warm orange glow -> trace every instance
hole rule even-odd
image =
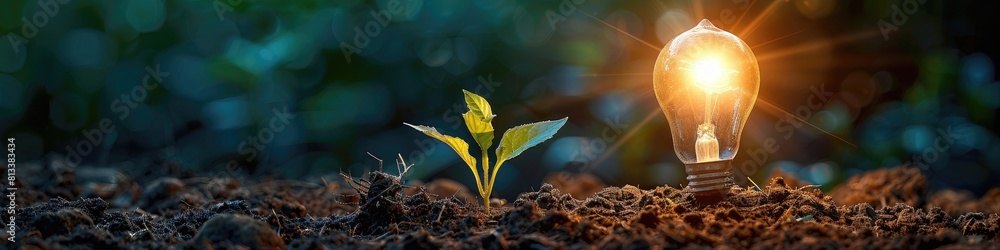
[[[725,67],[719,59],[710,57],[691,62],[682,61],[690,65],[687,67],[682,67],[682,69],[689,71],[690,77],[696,85],[710,92],[721,92],[731,89],[730,82],[728,78],[729,74],[738,73]]]

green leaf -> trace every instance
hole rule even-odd
[[[489,104],[484,98],[471,92],[463,90],[467,105],[470,110],[462,115],[468,129],[484,153],[492,145],[492,141],[494,138],[494,129],[490,121],[495,117]]]
[[[537,145],[549,139],[564,125],[568,118],[552,121],[546,121],[522,125],[510,129],[505,132],[496,151],[497,160],[492,170],[492,173],[486,185],[486,190],[491,190],[495,182],[497,172],[504,162],[517,156],[527,149]]]
[[[497,149],[496,153],[498,160],[498,168],[500,162],[508,160],[517,156],[527,149],[537,145],[549,139],[564,125],[568,118],[552,121],[546,121],[522,125],[510,129],[505,132]]]
[[[464,94],[464,98],[470,111],[469,112],[473,113],[476,117],[484,122],[491,122],[494,117],[496,117],[491,108],[488,102],[482,97],[474,93],[470,92],[466,90],[463,90]]]
[[[443,142],[452,148],[459,156],[473,171],[475,174],[476,159],[471,156],[468,150],[469,146],[466,142],[459,138],[442,134],[438,132],[435,128],[426,126],[403,123],[431,137]]]
[[[468,129],[480,147],[484,152],[492,145],[492,141],[494,138],[494,128],[490,122],[484,122],[476,117],[471,111],[463,114],[462,116]]]

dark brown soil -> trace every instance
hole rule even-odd
[[[874,170],[862,175],[853,176],[843,184],[835,188],[830,194],[838,204],[852,205],[862,203],[868,203],[879,208],[893,205],[900,203],[915,207],[923,207],[926,202],[927,182],[920,170],[916,168],[901,168]]]
[[[487,215],[459,183],[441,180],[418,186],[404,185],[399,177],[375,171],[357,180],[321,184],[284,180],[270,180],[248,186],[229,178],[211,179],[181,175],[116,182],[113,189],[92,183],[79,187],[75,177],[83,175],[70,166],[48,174],[64,177],[54,181],[20,182],[18,201],[25,202],[16,214],[16,242],[6,242],[7,249],[105,248],[161,249],[166,248],[205,249],[209,248],[368,249],[484,248],[501,249],[550,248],[642,249],[647,248],[902,248],[998,248],[1000,189],[994,189],[979,201],[968,194],[949,190],[928,195],[925,181],[919,170],[907,168],[873,171],[850,179],[827,196],[814,186],[793,187],[783,178],[775,178],[759,189],[734,187],[725,201],[706,207],[697,205],[689,192],[666,186],[646,190],[631,186],[604,188],[588,196],[589,191],[604,185],[596,178],[567,175],[551,177],[561,188],[574,191],[573,195],[546,183],[535,192],[527,192]],[[43,169],[55,169],[49,161]]]

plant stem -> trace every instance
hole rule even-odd
[[[480,194],[484,201],[484,209],[487,215],[489,215],[490,209],[489,199],[492,189],[492,183],[488,181],[490,179],[488,173],[489,175],[489,159],[487,150],[484,147],[482,150],[482,160],[483,176],[483,180],[477,180],[477,182],[486,182],[482,190],[480,190]]]
[[[495,181],[495,178],[499,168],[500,168],[502,163],[504,163],[504,160],[498,158],[498,160],[495,165],[491,174],[489,177],[488,185],[488,189],[491,193],[493,185]]]
[[[484,204],[484,209],[487,216],[487,219],[490,215],[490,204],[488,196],[483,196]]]

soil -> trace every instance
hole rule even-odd
[[[19,177],[35,176],[27,181],[18,179],[15,242],[5,242],[6,249],[74,249],[78,248],[187,249],[237,248],[266,249],[367,249],[488,248],[492,249],[587,248],[613,249],[678,248],[940,248],[1000,248],[999,187],[978,199],[962,191],[947,190],[928,194],[926,180],[918,169],[902,167],[856,175],[826,195],[813,185],[792,186],[799,181],[776,176],[764,187],[732,187],[729,196],[719,204],[700,206],[687,190],[664,186],[644,190],[633,186],[605,187],[596,177],[573,174],[555,175],[548,179],[554,184],[542,184],[538,191],[522,193],[512,202],[493,200],[499,206],[486,215],[476,197],[459,183],[442,179],[419,185],[404,183],[404,178],[374,171],[360,178],[318,183],[275,179],[246,184],[234,178],[209,178],[182,171],[129,174],[119,171],[77,168],[52,157],[43,163],[19,168]],[[99,178],[108,175],[120,176],[111,180]]]

